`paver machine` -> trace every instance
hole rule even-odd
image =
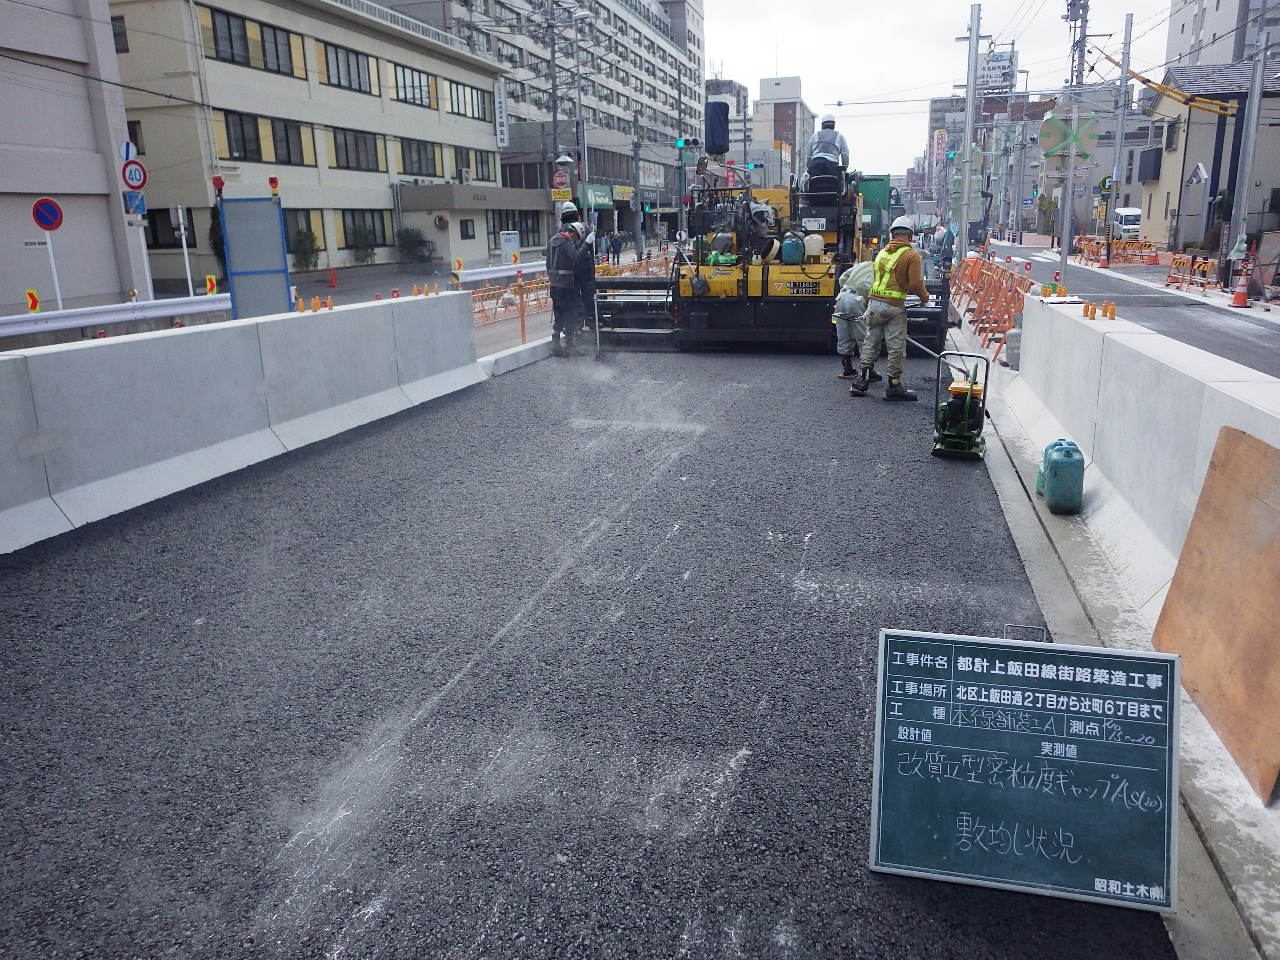
[[[860,174],[847,177],[814,177],[804,185],[778,189],[739,188],[704,182],[690,191],[687,212],[689,239],[678,245],[670,276],[600,278],[597,282],[601,341],[606,347],[695,348],[760,344],[784,348],[830,351],[834,337],[831,312],[840,276],[851,264],[874,257],[881,239],[867,219]],[[928,281],[933,300],[929,306],[908,306],[911,338],[940,350],[946,341],[947,280]],[[887,177],[866,179],[884,182],[887,214]]]

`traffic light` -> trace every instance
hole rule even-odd
[[[747,170],[756,169],[760,169],[764,167],[764,163],[752,162],[745,165]]]
[[[1039,196],[1039,189],[1037,185],[1032,185],[1031,190],[1031,196],[1033,199]]]
[[[674,146],[678,149],[695,148],[700,146],[701,141],[697,138],[679,138],[674,141]]]
[[[949,150],[946,155],[947,159],[954,159],[957,154],[955,150]]]

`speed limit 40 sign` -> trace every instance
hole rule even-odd
[[[121,172],[122,180],[126,186],[132,190],[141,190],[147,182],[148,176],[145,168],[138,160],[129,160],[122,165]]]

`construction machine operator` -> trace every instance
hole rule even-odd
[[[822,176],[842,177],[849,164],[849,150],[845,137],[835,129],[835,117],[829,113],[821,117],[820,129],[810,138],[806,153],[806,169],[810,177]]]
[[[860,374],[850,385],[850,396],[865,396],[872,381],[872,371],[882,340],[888,345],[888,380],[884,400],[915,401],[918,397],[916,393],[905,388],[901,380],[905,367],[908,322],[905,299],[910,293],[919,296],[922,305],[928,305],[931,296],[925,286],[921,256],[913,246],[914,223],[906,216],[895,219],[890,228],[890,243],[879,253],[874,262],[874,277],[868,293],[868,304],[865,320],[867,331],[862,342],[860,357]]]

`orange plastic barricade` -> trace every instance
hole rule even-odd
[[[1191,278],[1192,257],[1187,254],[1177,253],[1172,256],[1169,272],[1165,282],[1165,286],[1175,286],[1182,290]]]
[[[1192,262],[1189,280],[1189,285],[1205,291],[1212,289],[1220,289],[1222,285],[1217,278],[1217,260],[1207,258],[1195,258]]]

